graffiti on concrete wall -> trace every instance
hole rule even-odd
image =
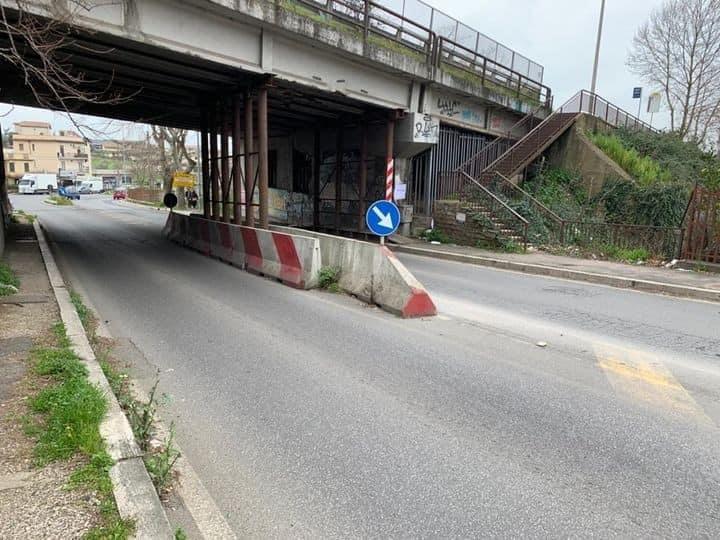
[[[452,118],[460,113],[460,101],[440,96],[437,100],[437,109],[440,114]]]
[[[433,118],[430,114],[424,114],[422,115],[416,115],[414,119],[415,119],[413,131],[413,142],[418,142],[437,143],[439,132],[439,122]]]
[[[464,124],[479,129],[485,128],[485,108],[468,100],[452,97],[441,93],[435,100],[431,101],[431,108],[430,112],[457,123]]]

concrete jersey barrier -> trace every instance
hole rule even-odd
[[[179,214],[171,211],[162,233],[171,240],[244,269],[251,272],[277,278],[287,285],[298,288],[307,289],[317,286],[320,267],[320,252],[319,241],[315,238],[300,235],[295,233],[264,230],[205,219],[200,216]]]
[[[197,215],[187,215],[170,212],[162,233],[173,241],[255,273],[277,278],[290,286],[307,289],[317,287],[320,269],[324,266],[340,268],[338,287],[368,303],[373,303],[392,313],[405,317],[431,316],[436,314],[436,306],[423,286],[386,247],[347,238],[285,227],[271,226],[270,231],[204,219]]]
[[[405,317],[436,316],[436,307],[430,296],[424,287],[388,248],[367,242],[326,234],[302,230],[302,234],[316,238],[320,243],[321,263],[322,267],[337,267],[340,271],[338,284],[341,289],[369,303],[373,303],[392,313]],[[297,233],[298,229],[271,225],[270,230],[287,233]]]

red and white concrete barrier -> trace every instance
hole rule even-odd
[[[392,313],[405,317],[420,317],[436,315],[437,309],[426,289],[396,257],[390,250],[383,246],[337,236],[307,231],[301,231],[306,235],[319,239],[321,256],[321,265],[340,269],[338,284],[341,289],[356,296],[366,302],[375,304]],[[285,232],[297,231],[291,228],[271,226],[271,230]]]
[[[189,216],[172,212],[169,216],[163,232],[170,239],[199,251],[204,254],[215,257],[251,272],[277,278],[289,286],[306,289],[316,287],[320,268],[320,251],[318,239],[300,235],[241,226],[209,220],[196,216]]]
[[[293,287],[308,289],[317,286],[319,271],[323,266],[340,268],[339,287],[367,302],[376,304],[389,311],[403,317],[419,317],[436,315],[436,308],[430,296],[423,286],[387,247],[346,238],[284,227],[272,226],[270,230],[239,226],[171,212],[163,232],[169,239],[252,272],[276,278]]]

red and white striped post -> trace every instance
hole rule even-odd
[[[394,167],[394,160],[391,156],[387,158],[386,175],[386,185],[385,200],[389,201],[393,201]]]
[[[393,146],[394,140],[394,131],[396,115],[396,111],[392,111],[388,119],[386,134],[386,182],[385,201],[393,201],[394,195],[394,150]],[[381,237],[381,245],[384,245],[384,237]]]

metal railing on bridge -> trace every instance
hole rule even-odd
[[[380,0],[376,2],[368,0],[278,0],[280,7],[312,20],[328,25],[337,30],[362,37],[365,53],[371,47],[378,47],[401,52],[418,58],[431,69],[445,69],[449,74],[513,99],[550,108],[552,102],[550,89],[542,84],[543,68],[537,64],[418,0]]]

